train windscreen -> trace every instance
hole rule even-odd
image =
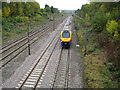
[[[70,32],[68,31],[64,31],[62,34],[62,38],[70,38]]]

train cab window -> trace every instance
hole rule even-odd
[[[70,32],[69,31],[65,31],[62,33],[62,37],[65,38],[70,38]]]

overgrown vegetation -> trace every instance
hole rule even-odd
[[[2,10],[0,10],[0,13],[2,13],[2,30],[3,36],[2,34],[3,39],[3,43],[8,41],[11,40],[15,39],[15,38],[20,36],[26,32],[27,30],[27,25],[30,24],[31,24],[30,30],[34,30],[39,27],[40,27],[40,25],[47,23],[54,20],[52,19],[54,18],[56,19],[62,17],[63,14],[59,12],[59,10],[58,9],[53,7],[53,6],[50,7],[47,5],[46,4],[44,9],[40,8],[39,4],[36,2],[12,2],[8,3],[6,2],[2,2]]]
[[[119,84],[120,76],[120,66],[119,62],[120,58],[120,18],[120,2],[114,3],[116,2],[108,3],[97,3],[93,2],[95,3],[86,4],[82,6],[81,10],[79,9],[75,12],[76,14],[74,17],[75,28],[77,29],[77,34],[79,39],[79,43],[81,47],[82,56],[84,60],[85,71],[84,71],[86,86],[84,87],[93,88],[118,88]]]

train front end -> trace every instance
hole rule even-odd
[[[71,44],[72,38],[72,32],[67,30],[63,31],[61,31],[60,38],[61,46],[67,48],[69,48]]]

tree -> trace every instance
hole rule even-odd
[[[23,6],[21,2],[19,2],[18,4],[17,2],[18,9],[17,10],[17,14],[21,16],[22,14],[23,16]]]
[[[105,15],[104,11],[100,10],[102,11],[99,10],[99,11],[95,13],[95,15],[92,20],[93,30],[96,32],[100,32],[104,30],[106,26],[105,26],[107,22],[107,19]]]
[[[10,8],[10,16],[16,16],[17,14],[17,7],[16,2],[10,2],[9,6]]]
[[[49,5],[45,4],[45,8],[49,8]]]
[[[34,12],[39,12],[40,11],[40,7],[38,3],[37,2],[33,2]]]
[[[3,8],[3,15],[4,17],[8,17],[10,14],[10,8],[7,6]]]
[[[54,13],[54,9],[52,5],[51,8],[51,12]]]
[[[23,9],[19,7],[18,10],[18,15],[23,15]]]
[[[46,3],[45,7],[44,11],[45,9],[45,12],[50,13],[51,11],[51,9]]]
[[[31,5],[27,2],[25,5],[24,14],[27,16],[31,14]]]

